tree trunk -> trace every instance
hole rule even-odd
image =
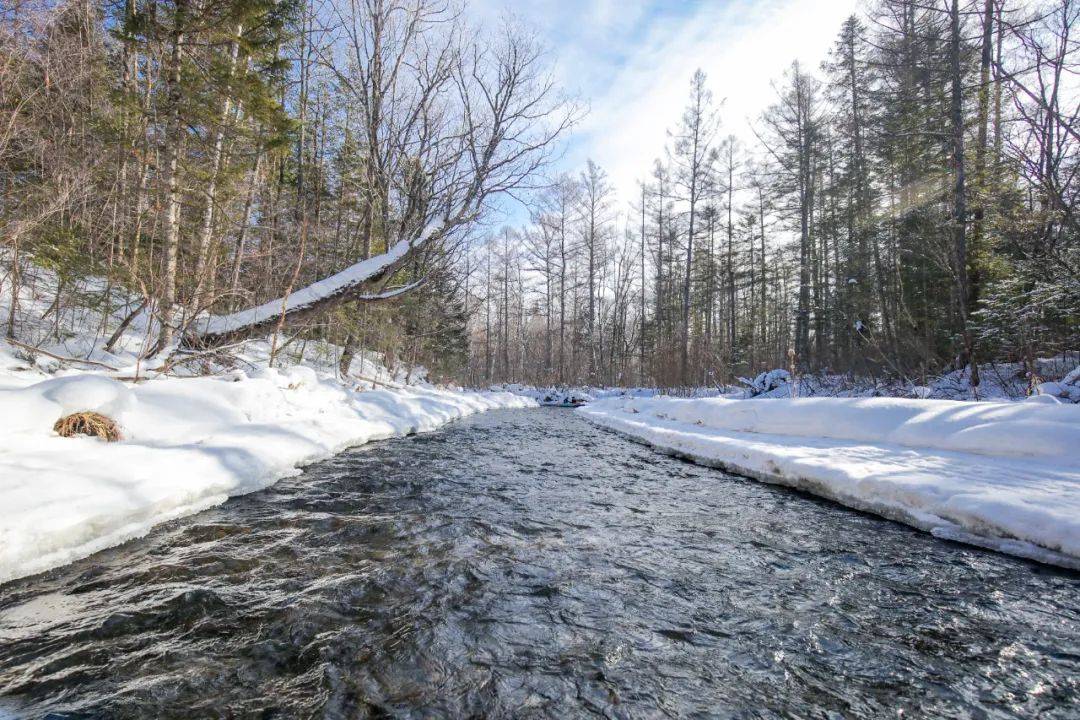
[[[163,226],[165,262],[162,281],[163,285],[161,297],[161,331],[151,354],[158,354],[172,342],[177,308],[177,281],[181,202],[178,169],[182,141],[181,82],[185,22],[188,0],[176,0],[172,44],[168,68],[169,129],[166,140],[164,170],[165,197]]]
[[[214,140],[211,152],[210,174],[206,188],[206,202],[203,212],[198,240],[195,273],[196,285],[192,298],[192,305],[197,312],[206,306],[205,290],[209,281],[206,275],[214,270],[209,267],[213,234],[213,223],[217,200],[217,189],[224,149],[225,129],[232,107],[232,96],[226,91],[217,120],[219,124],[214,136]],[[239,54],[239,41],[235,39],[231,42],[228,78],[232,77]],[[238,25],[235,32],[238,39],[243,31],[242,25]],[[236,113],[240,114],[239,106]]]
[[[797,356],[796,360],[805,367],[809,351],[810,257],[810,246],[809,207],[812,200],[809,173],[809,145],[807,119],[804,113],[805,107],[801,79],[798,75],[795,80],[799,84],[796,97],[797,106],[798,174],[800,226],[800,254],[798,307],[796,323],[795,351]]]
[[[250,173],[249,185],[240,227],[237,234],[236,246],[231,278],[229,306],[234,312],[239,306],[239,283],[248,229],[250,224],[262,158],[262,152],[260,148],[256,157],[255,163]]]
[[[973,210],[972,229],[967,263],[969,278],[967,302],[970,311],[978,305],[982,280],[980,258],[984,241],[984,223],[986,208],[990,195],[990,189],[987,174],[987,157],[989,129],[990,77],[993,49],[994,0],[984,0],[982,42],[980,60],[980,81],[978,95],[976,155],[975,160],[975,206]]]
[[[645,218],[646,212],[646,187],[642,182],[642,193],[640,251],[641,275],[640,310],[640,342],[639,365],[639,385],[645,386],[645,358],[646,314],[645,310],[646,304],[646,271],[645,264],[646,244],[645,240],[646,224]]]
[[[726,259],[727,269],[726,286],[728,298],[728,318],[729,354],[729,376],[734,374],[734,367],[736,355],[736,296],[734,262],[733,202],[734,166],[733,149],[729,144],[728,172],[727,233],[727,246]]]
[[[949,58],[951,79],[950,112],[952,128],[954,176],[953,251],[958,316],[963,346],[963,352],[960,365],[971,364],[971,384],[974,390],[979,384],[978,368],[974,356],[971,333],[968,325],[969,303],[969,285],[967,265],[966,228],[966,202],[962,81],[960,56],[961,32],[958,0],[952,0],[950,14],[950,35]]]

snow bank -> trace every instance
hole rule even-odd
[[[1045,562],[1080,569],[1080,407],[1055,403],[986,403],[878,398],[854,399],[818,398],[764,402],[719,399],[689,400],[656,398],[600,401],[579,410],[590,421],[668,452],[769,482],[791,486],[949,538]]]
[[[154,525],[216,505],[231,496],[265,488],[281,478],[299,472],[298,467],[367,441],[432,430],[455,418],[491,408],[532,406],[532,401],[510,394],[445,391],[428,387],[355,392],[307,367],[295,366],[284,370],[262,369],[249,376],[237,371],[228,377],[160,378],[133,386],[87,373],[43,380],[28,372],[7,374],[0,383],[0,582],[47,570],[142,535]],[[82,410],[99,411],[120,422],[124,440],[115,444],[84,437],[64,439],[52,432],[53,423],[63,415]]]
[[[722,430],[888,443],[918,448],[930,448],[982,454],[1048,458],[1080,464],[1080,408],[1072,406],[1047,406],[1035,403],[982,403],[894,398],[808,398],[765,403],[717,398],[688,400],[660,397],[632,400],[626,404],[628,411]]]

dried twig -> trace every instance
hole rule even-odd
[[[33,353],[38,353],[62,362],[79,363],[103,368],[115,372],[119,372],[119,368],[97,361],[62,356],[45,350],[39,347],[25,344],[10,338],[6,338],[5,342]]]

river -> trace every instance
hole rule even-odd
[[[147,536],[57,570],[0,586],[0,718],[258,717],[262,718],[593,717],[628,718],[1077,717],[1080,698],[1080,575],[937,539],[912,529],[802,494],[673,459],[591,426],[568,410],[493,411],[455,423],[441,431],[357,448],[264,490],[160,527]]]

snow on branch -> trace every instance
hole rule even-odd
[[[372,294],[364,293],[370,283],[386,278],[418,249],[442,233],[443,225],[431,224],[414,240],[401,240],[382,254],[357,263],[337,273],[281,298],[272,300],[255,307],[225,315],[210,316],[196,321],[185,336],[182,344],[187,347],[210,347],[271,331],[284,316],[286,323],[296,322],[324,312],[340,304],[351,301],[372,301],[389,299],[403,295],[419,286],[422,280],[388,292]]]

